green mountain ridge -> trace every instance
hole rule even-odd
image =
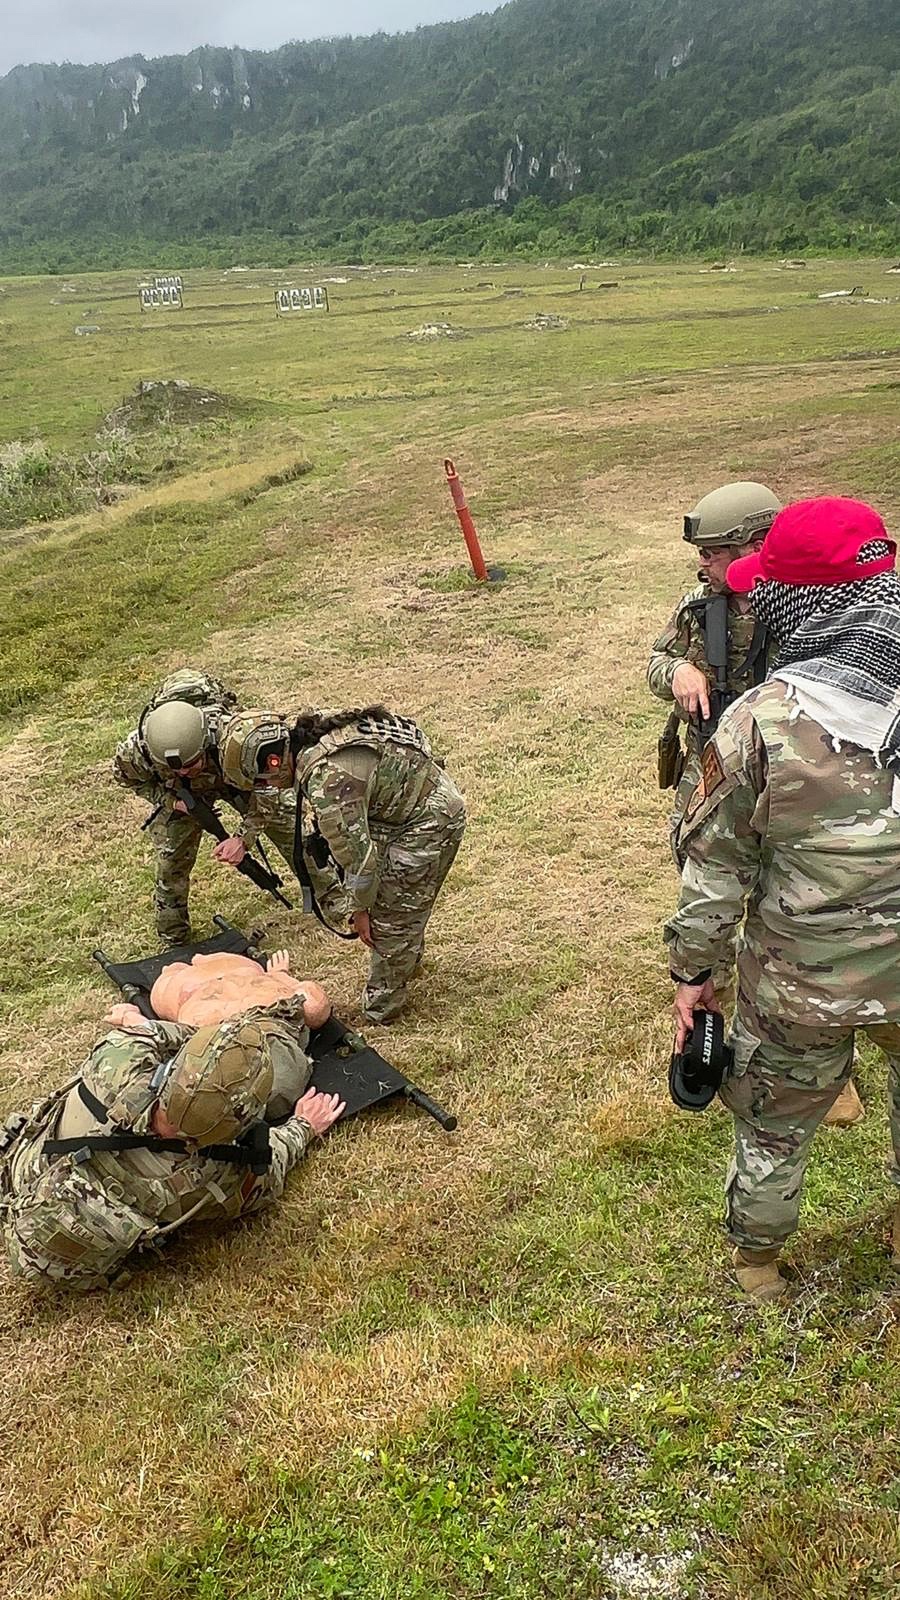
[[[271,53],[203,47],[187,55],[92,66],[19,66],[0,81],[0,247],[6,262],[47,257],[64,245],[73,260],[126,258],[146,242],[201,247],[227,240],[264,241],[287,257],[306,248],[359,257],[392,249],[492,252],[619,248],[786,249],[810,246],[894,249],[900,241],[900,12],[892,0],[514,0],[495,13],[399,35],[290,44]]]

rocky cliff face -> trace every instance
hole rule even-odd
[[[772,187],[800,155],[799,205],[844,182],[851,205],[857,169],[867,174],[861,193],[870,208],[900,127],[900,11],[895,0],[514,0],[497,12],[404,35],[292,44],[270,53],[206,47],[182,56],[128,59],[104,66],[19,66],[0,81],[0,242],[75,236],[89,229],[180,238],[254,230],[297,231],[311,221],[318,237],[346,230],[361,218],[419,222],[474,208],[514,206],[529,195],[552,204],[586,196],[636,198],[651,208],[714,203],[722,196]]]
[[[234,127],[253,110],[248,61],[244,51],[199,49],[186,56],[149,61],[139,56],[103,66],[60,66],[32,65],[16,67],[0,82],[0,127],[6,148],[33,146],[59,137],[87,149],[118,140],[140,122],[149,132],[160,129],[173,108],[221,113]]]

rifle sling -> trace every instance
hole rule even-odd
[[[308,899],[309,907],[319,922],[328,932],[345,941],[355,940],[357,936],[355,932],[343,932],[331,925],[324,915],[319,905],[305,856],[302,827],[303,823],[303,792],[298,783],[296,793],[295,824],[294,830],[293,861],[294,870],[303,890],[304,906]]]

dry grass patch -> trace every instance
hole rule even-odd
[[[237,501],[284,466],[273,446],[241,436],[215,472],[167,486],[149,523],[133,502],[90,525],[110,537],[92,621],[90,571],[81,591],[85,612],[61,687],[34,688],[33,711],[10,722],[0,753],[0,919],[9,961],[0,1080],[4,1108],[63,1079],[90,1044],[112,993],[87,963],[95,942],[122,956],[152,945],[149,848],[137,831],[145,809],[106,782],[107,761],[155,682],[186,659],[201,662],[252,702],[284,708],[383,701],[422,720],[467,796],[471,827],[436,913],[408,1016],[377,1039],[385,1054],[461,1116],[452,1139],[414,1112],[390,1107],[339,1130],[292,1181],[283,1206],[245,1226],[178,1239],[116,1292],[76,1301],[24,1291],[0,1274],[0,1356],[14,1379],[4,1396],[4,1593],[39,1600],[153,1560],[164,1528],[200,1554],[184,1581],[206,1600],[255,1594],[253,1572],[271,1558],[285,1593],[396,1594],[405,1574],[388,1563],[366,1589],[365,1560],[381,1559],[376,1513],[434,1596],[503,1594],[481,1554],[529,1600],[595,1571],[583,1534],[641,1554],[655,1529],[710,1550],[708,1594],[717,1594],[729,1548],[748,1595],[756,1575],[804,1570],[786,1520],[784,1568],[768,1564],[772,1530],[740,1529],[741,1507],[766,1495],[782,1517],[806,1495],[820,1509],[849,1471],[835,1419],[859,1447],[860,1529],[886,1504],[880,1407],[897,1388],[887,1363],[854,1369],[885,1291],[882,1243],[869,1227],[878,1120],[824,1145],[809,1197],[814,1227],[797,1248],[806,1298],[780,1322],[746,1315],[726,1289],[716,1228],[726,1119],[679,1119],[664,1100],[669,991],[658,930],[675,892],[653,755],[661,715],[642,685],[648,646],[694,570],[678,539],[683,510],[738,463],[785,493],[856,470],[846,452],[890,439],[893,396],[876,392],[895,369],[886,358],[785,361],[774,317],[770,342],[727,369],[715,322],[653,335],[576,327],[543,347],[535,383],[515,332],[473,343],[465,374],[450,342],[396,371],[392,327],[349,317],[317,332],[300,378],[255,328],[201,346],[210,385],[246,350],[247,379],[296,404],[315,473],[273,486],[264,510]],[[196,873],[195,922],[205,932],[214,909],[262,932],[328,985],[340,1014],[356,1021],[365,958],[269,903],[203,857]],[[343,1590],[306,1580],[304,1482],[346,1497],[360,1542]],[[470,585],[440,461],[455,452],[488,558],[508,573],[487,591]],[[67,529],[7,557],[9,578],[62,594],[75,541]],[[101,620],[102,588],[135,565],[135,537],[167,553],[114,631]],[[441,1498],[468,1446],[464,1426],[478,1435],[471,1510]],[[543,1466],[535,1486],[495,1476],[518,1440]],[[827,1291],[815,1275],[849,1210],[858,1222]],[[456,1410],[468,1389],[503,1413],[495,1435]],[[260,1556],[247,1517],[276,1537],[282,1516],[302,1533]],[[381,359],[402,402],[387,415],[369,367]],[[162,582],[203,544],[204,559],[173,595]],[[801,1383],[808,1460],[790,1448]],[[643,305],[670,289],[638,271],[633,293]],[[698,286],[675,274],[669,303],[687,311]],[[353,1454],[385,1444],[390,1466],[360,1466]],[[162,1566],[153,1596],[186,1593]],[[857,1560],[860,1544],[849,1539],[833,1567]],[[586,1439],[560,1395],[569,1395],[590,1429]],[[506,1501],[477,1502],[481,1482]]]

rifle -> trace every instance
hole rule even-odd
[[[731,698],[728,688],[728,658],[729,628],[728,597],[724,594],[711,594],[690,603],[690,607],[699,617],[703,630],[706,661],[715,675],[715,684],[709,691],[710,713],[707,720],[698,712],[691,725],[702,750],[715,732],[719,721]]]
[[[185,782],[176,782],[168,786],[173,794],[185,805],[186,810],[203,829],[221,842],[231,837],[215,809],[193,794]],[[237,867],[237,871],[288,909],[293,909],[292,903],[280,892],[283,880],[274,872],[267,869],[248,853]],[[165,801],[161,803],[144,822],[141,828],[147,828],[164,809]]]

